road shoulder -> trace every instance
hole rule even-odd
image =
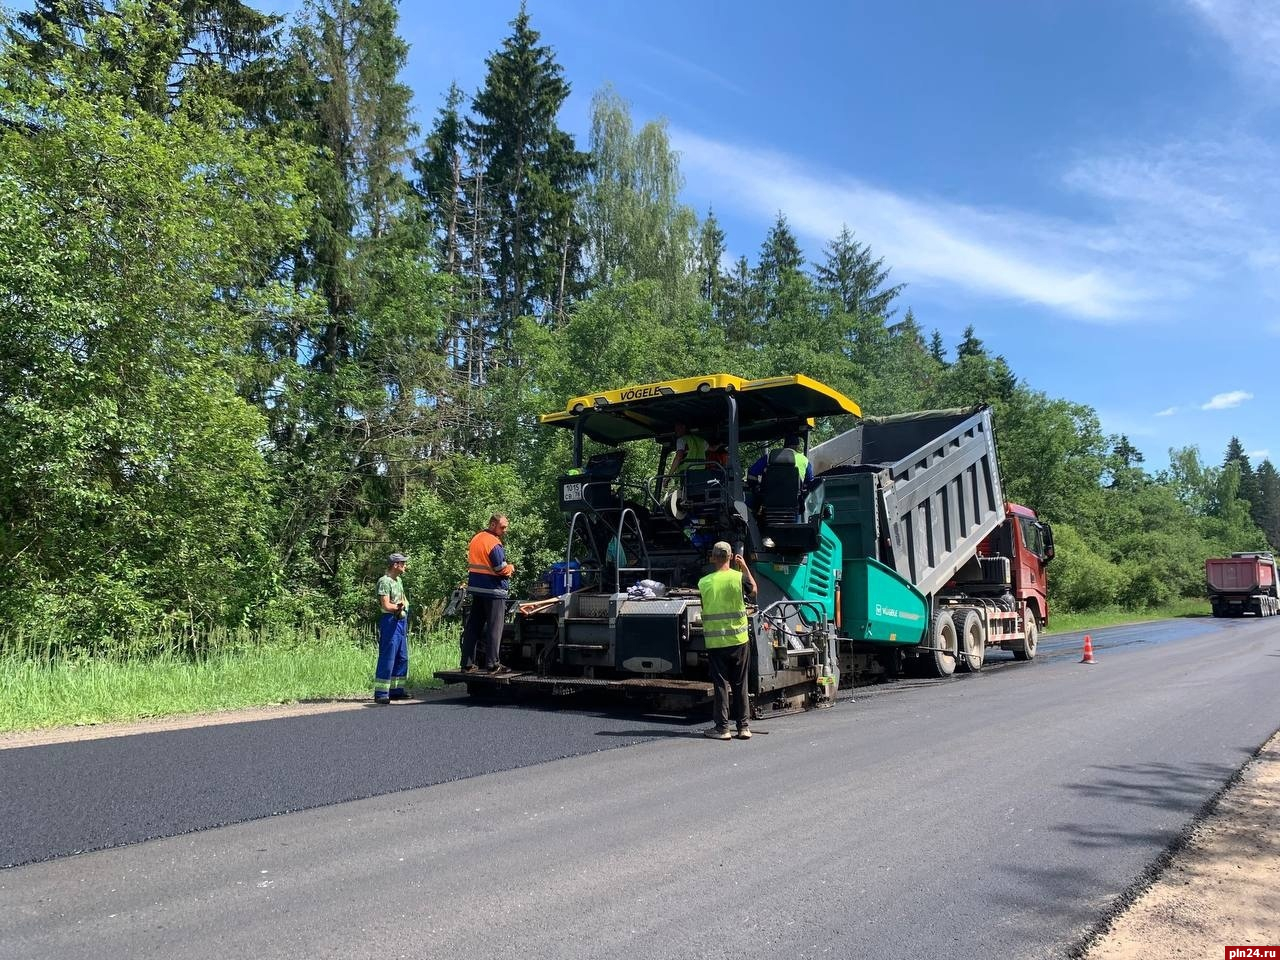
[[[191,728],[258,721],[371,708],[369,697],[292,703],[191,714],[150,718],[134,721],[111,722],[0,733],[0,750],[128,736]],[[422,702],[417,698],[402,703]]]
[[[1157,944],[1163,956],[1220,956],[1224,945],[1275,945],[1280,939],[1280,736],[1274,735],[1177,851],[1155,882],[1103,931],[1081,955],[1087,960],[1145,960]]]

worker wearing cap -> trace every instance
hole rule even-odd
[[[705,737],[729,741],[730,698],[738,739],[751,739],[747,688],[750,652],[748,619],[744,598],[744,584],[749,595],[756,595],[757,584],[742,555],[734,553],[729,543],[721,541],[713,545],[711,559],[716,569],[700,579],[698,586],[701,597],[703,633],[710,660],[711,675],[714,687],[714,727],[705,731]]]
[[[387,573],[378,580],[377,589],[379,601],[379,648],[374,681],[374,703],[389,704],[391,700],[408,699],[405,685],[408,671],[407,628],[408,605],[401,577],[406,568],[408,558],[402,553],[392,553],[388,559]]]
[[[480,668],[490,672],[506,672],[499,661],[499,649],[505,619],[506,603],[509,593],[509,579],[516,568],[506,558],[503,541],[509,526],[509,519],[501,513],[490,516],[488,527],[474,536],[469,543],[467,591],[471,597],[470,611],[464,630],[461,649],[461,670],[470,671]]]

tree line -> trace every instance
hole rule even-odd
[[[11,630],[50,634],[59,650],[102,651],[122,636],[220,626],[278,627],[368,617],[370,582],[390,548],[412,553],[411,589],[427,605],[440,601],[465,569],[465,540],[498,507],[512,516],[511,554],[527,577],[546,567],[566,535],[549,493],[568,456],[565,438],[538,432],[534,417],[592,389],[720,370],[755,377],[803,372],[852,395],[872,414],[988,402],[994,409],[1007,495],[1054,521],[1059,545],[1052,586],[1058,608],[1150,605],[1199,594],[1205,556],[1280,543],[1280,482],[1269,460],[1254,468],[1234,437],[1222,467],[1206,467],[1195,447],[1171,451],[1170,468],[1150,474],[1128,438],[1105,435],[1092,408],[1036,390],[969,328],[953,351],[921,325],[886,263],[848,226],[810,258],[780,211],[754,256],[729,261],[727,237],[714,215],[684,204],[679,163],[662,120],[637,125],[625,100],[610,87],[595,92],[586,144],[558,125],[571,83],[522,6],[490,56],[478,91],[447,90],[426,130],[414,124],[395,0],[310,0],[290,25],[236,0],[38,0],[33,10],[0,20],[0,445],[0,612]]]

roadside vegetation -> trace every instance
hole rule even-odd
[[[79,724],[91,724],[302,701],[368,699],[371,689],[372,659],[377,643],[371,630],[355,631],[342,626],[267,635],[245,631],[208,633],[192,639],[152,638],[144,655],[132,656],[119,651],[110,655],[50,658],[42,650],[25,649],[22,641],[7,638],[0,660],[0,732]],[[412,691],[439,686],[432,673],[458,664],[457,634],[444,631],[418,637],[411,645],[409,687]]]
[[[946,338],[910,306],[910,293],[850,224],[818,250],[803,250],[783,210],[763,238],[728,237],[713,214],[682,203],[680,169],[663,121],[634,122],[627,102],[609,86],[594,93],[587,143],[558,126],[571,82],[522,7],[490,56],[478,91],[442,90],[438,112],[420,129],[401,75],[408,51],[393,0],[311,0],[290,25],[237,1],[74,4],[36,0],[28,12],[0,15],[0,450],[0,689],[30,717],[107,715],[123,716],[361,692],[373,661],[371,631],[374,583],[392,549],[412,556],[405,586],[419,610],[437,607],[466,570],[466,542],[496,508],[512,518],[509,552],[523,590],[563,551],[565,530],[550,493],[569,456],[568,438],[537,433],[536,416],[594,389],[720,371],[751,377],[804,372],[850,395],[871,415],[985,403],[993,410],[1006,495],[1054,523],[1053,602],[1058,613],[1119,610],[1129,619],[1201,596],[1205,557],[1280,543],[1280,476],[1268,460],[1255,466],[1233,437],[1221,462],[1191,447],[1169,451],[1169,466],[1152,472],[1127,437],[1106,434],[1089,405],[1036,389],[972,326]],[[257,638],[201,647],[210,636]],[[730,264],[726,251],[756,249]]]
[[[1204,599],[1185,599],[1170,604],[1134,610],[1115,606],[1052,615],[1052,625],[1046,633],[1050,635],[1070,633],[1112,626],[1176,618],[1194,618],[1211,616],[1210,604]]]

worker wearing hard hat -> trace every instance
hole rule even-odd
[[[714,691],[714,727],[704,732],[706,737],[719,740],[732,739],[729,726],[731,707],[739,739],[751,739],[747,686],[750,654],[748,617],[744,600],[744,586],[752,597],[757,593],[756,581],[741,554],[735,554],[729,543],[721,541],[713,545],[711,559],[716,569],[700,579],[698,586],[701,597],[703,635],[709,658]]]

